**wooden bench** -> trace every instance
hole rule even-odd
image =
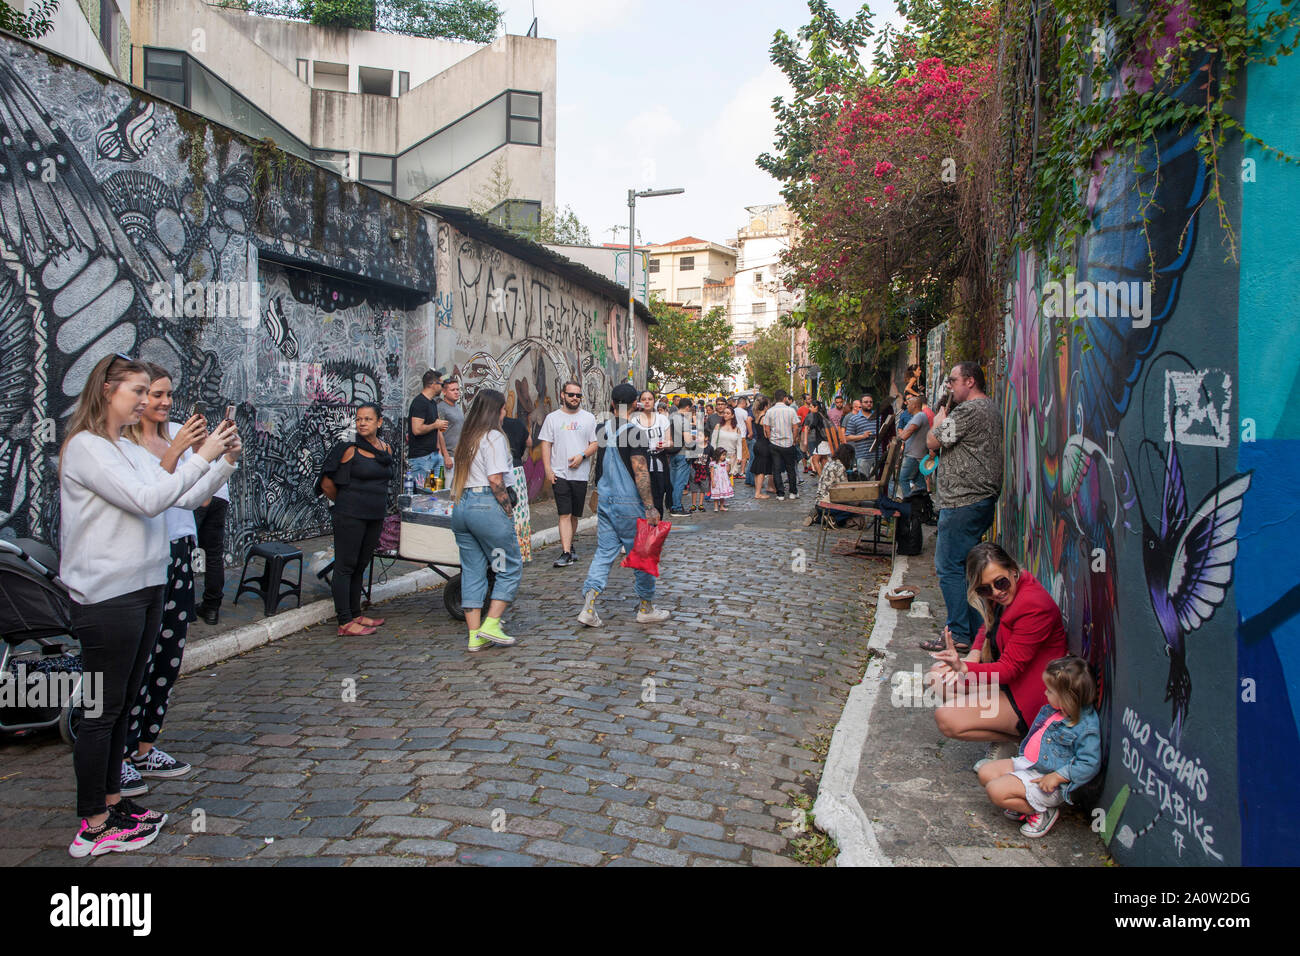
[[[896,515],[888,514],[877,508],[821,500],[816,503],[826,511],[864,517],[867,521],[859,532],[853,546],[844,550],[834,550],[831,552],[842,556],[871,557],[887,556],[892,559],[896,545]],[[828,515],[822,515],[817,551],[818,557],[822,553],[829,530],[833,523]],[[890,533],[887,538],[882,535],[882,520],[891,521]],[[863,543],[869,530],[871,534],[870,549]],[[882,550],[884,544],[890,545],[888,551]]]

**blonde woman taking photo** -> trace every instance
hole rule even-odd
[[[233,423],[224,423],[204,439],[198,452],[168,474],[147,450],[121,437],[125,427],[138,423],[147,406],[151,375],[147,366],[121,354],[102,359],[90,372],[70,421],[60,457],[60,576],[71,593],[73,631],[81,645],[84,671],[102,674],[102,713],[84,720],[74,748],[79,828],[68,850],[75,857],[134,850],[152,842],[167,815],[145,809],[121,794],[120,781],[129,714],[161,625],[169,550],[165,511],[172,506],[194,508],[211,496],[234,470],[241,448]]]

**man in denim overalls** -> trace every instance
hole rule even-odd
[[[603,624],[595,609],[596,598],[604,590],[610,569],[624,548],[629,554],[633,549],[638,519],[643,518],[654,527],[662,517],[654,506],[646,457],[646,434],[627,418],[638,397],[638,390],[629,383],[620,383],[611,393],[613,417],[605,422],[600,436],[597,520],[597,547],[584,585],[585,603],[578,620],[585,625],[597,628]],[[659,623],[671,618],[670,612],[653,608],[656,577],[638,569],[635,573],[635,590],[639,600],[637,623]]]

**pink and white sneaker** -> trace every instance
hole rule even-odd
[[[1059,811],[1055,808],[1048,809],[1028,816],[1025,823],[1021,826],[1020,831],[1026,838],[1038,838],[1044,836],[1053,827],[1059,816]]]
[[[158,836],[158,828],[150,824],[142,823],[126,816],[114,806],[109,808],[109,818],[99,827],[92,829],[84,818],[81,822],[78,833],[68,848],[70,855],[75,858],[102,855],[111,852],[122,852],[140,849],[153,841]]]

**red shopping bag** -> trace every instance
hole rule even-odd
[[[628,553],[622,562],[622,566],[646,572],[654,576],[659,577],[659,562],[663,546],[672,524],[663,520],[653,527],[644,519],[637,519],[637,530],[632,551]]]

